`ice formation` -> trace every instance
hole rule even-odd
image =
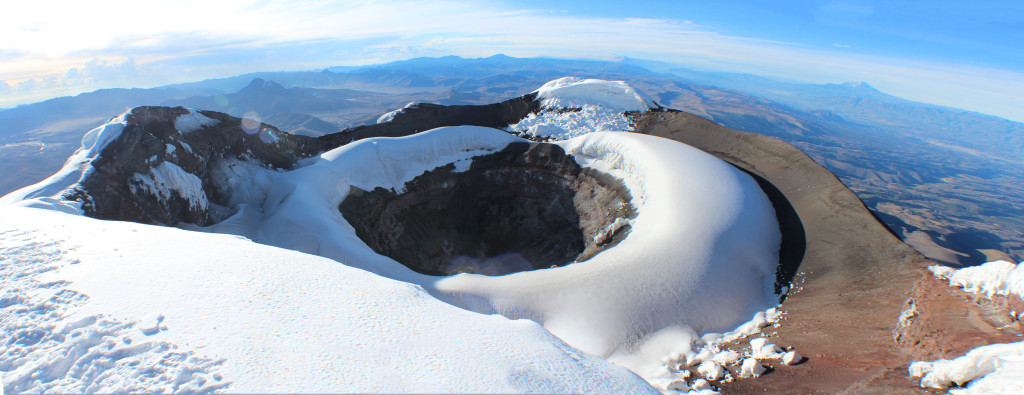
[[[573,77],[565,77],[547,83],[536,91],[541,104],[541,110],[508,127],[511,132],[536,138],[563,140],[593,132],[608,131],[631,131],[632,126],[626,115],[627,112],[638,112],[658,108],[654,102],[622,81],[611,81]]]
[[[579,108],[585,106],[598,106],[613,111],[621,112],[634,111],[644,111],[658,107],[652,100],[629,85],[622,81],[611,81],[596,79],[585,79],[577,77],[564,77],[546,83],[536,91],[543,108]]]

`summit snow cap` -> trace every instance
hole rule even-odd
[[[588,105],[604,107],[606,109],[619,112],[636,111],[644,111],[658,107],[648,96],[639,92],[623,81],[610,81],[598,79],[587,79],[569,76],[551,81],[536,90],[544,108],[581,108]]]
[[[564,140],[594,132],[611,131],[633,131],[633,126],[626,113],[641,112],[660,107],[650,98],[622,81],[612,81],[574,77],[565,77],[548,82],[535,91],[541,104],[541,110],[531,114],[517,123],[506,127],[507,131],[532,140]]]

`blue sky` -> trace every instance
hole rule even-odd
[[[857,0],[751,1],[671,1],[617,2],[509,0],[481,2],[453,0],[438,1],[206,0],[97,0],[89,2],[59,1],[5,4],[0,28],[0,108],[107,87],[147,87],[260,71],[321,69],[329,66],[370,64],[423,56],[488,56],[499,53],[522,57],[543,56],[604,59],[630,57],[663,61],[698,69],[748,73],[815,83],[865,80],[880,90],[905,98],[980,111],[1024,122],[1024,50],[1024,1],[861,1]]]
[[[595,3],[590,1],[531,1],[512,1],[507,4],[538,8],[590,17],[609,17],[624,16],[689,20],[710,30],[730,35],[793,43],[824,50],[838,48],[849,52],[1015,69],[1020,70],[1024,64],[1024,5],[1022,1],[960,0],[903,1],[821,0],[738,1],[734,0],[706,1],[660,1]]]

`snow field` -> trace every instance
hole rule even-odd
[[[49,211],[8,206],[0,208],[4,270],[40,274],[2,277],[5,305],[0,312],[8,344],[26,344],[7,349],[1,360],[8,391],[113,392],[204,391],[223,389],[232,392],[341,392],[518,392],[653,393],[652,389],[638,376],[569,347],[533,322],[473,313],[436,300],[420,287],[380,277],[323,258],[253,243],[237,236],[209,234],[130,223],[101,221]],[[28,231],[34,240],[57,240],[41,244],[18,235]],[[34,305],[61,310],[57,314]]]
[[[966,387],[959,389],[951,389],[949,393],[960,394],[1017,394],[1024,393],[1024,343],[1017,343],[985,345],[971,350],[965,355],[951,360],[919,361],[912,363],[908,369],[912,378],[919,379],[921,387],[944,389],[954,386]],[[995,295],[1024,298],[1024,264],[1015,264],[1004,261],[994,261],[978,266],[955,269],[936,265],[929,268],[936,277],[948,281],[951,286],[991,297]]]
[[[11,393],[30,392],[87,393],[100,392],[208,392],[223,388],[230,384],[217,372],[220,362],[161,341],[146,341],[136,322],[99,315],[72,316],[89,302],[89,297],[77,291],[66,281],[47,279],[48,275],[64,267],[82,263],[73,257],[76,248],[44,231],[15,229],[7,222],[0,225],[0,283],[4,293],[0,299],[0,342],[6,346],[0,357],[0,372],[4,377],[2,391]],[[7,216],[12,211],[0,210]]]

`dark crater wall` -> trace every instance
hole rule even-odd
[[[446,275],[464,272],[495,275],[559,266],[587,259],[622,240],[630,229],[621,219],[635,218],[635,210],[630,203],[631,195],[622,182],[609,175],[581,167],[558,146],[544,143],[515,143],[498,152],[474,158],[469,170],[459,172],[450,164],[425,173],[406,183],[404,191],[398,192],[382,188],[366,191],[354,187],[338,208],[361,239],[377,252],[390,257],[418,272],[431,275]]]
[[[312,138],[286,134],[269,125],[261,124],[254,132],[247,132],[242,127],[240,119],[212,111],[198,111],[218,123],[189,133],[180,133],[174,126],[175,119],[189,111],[181,107],[137,107],[127,115],[127,124],[118,137],[104,148],[99,157],[91,162],[93,169],[65,198],[80,201],[85,214],[94,218],[155,224],[174,225],[182,222],[209,226],[214,220],[210,210],[203,210],[193,206],[184,198],[174,193],[169,199],[161,199],[133,185],[132,177],[136,174],[148,175],[153,168],[163,162],[171,163],[202,180],[203,191],[212,205],[225,204],[229,197],[215,188],[211,179],[210,166],[218,160],[226,158],[254,161],[267,168],[291,169],[299,159],[319,152],[319,144]]]

